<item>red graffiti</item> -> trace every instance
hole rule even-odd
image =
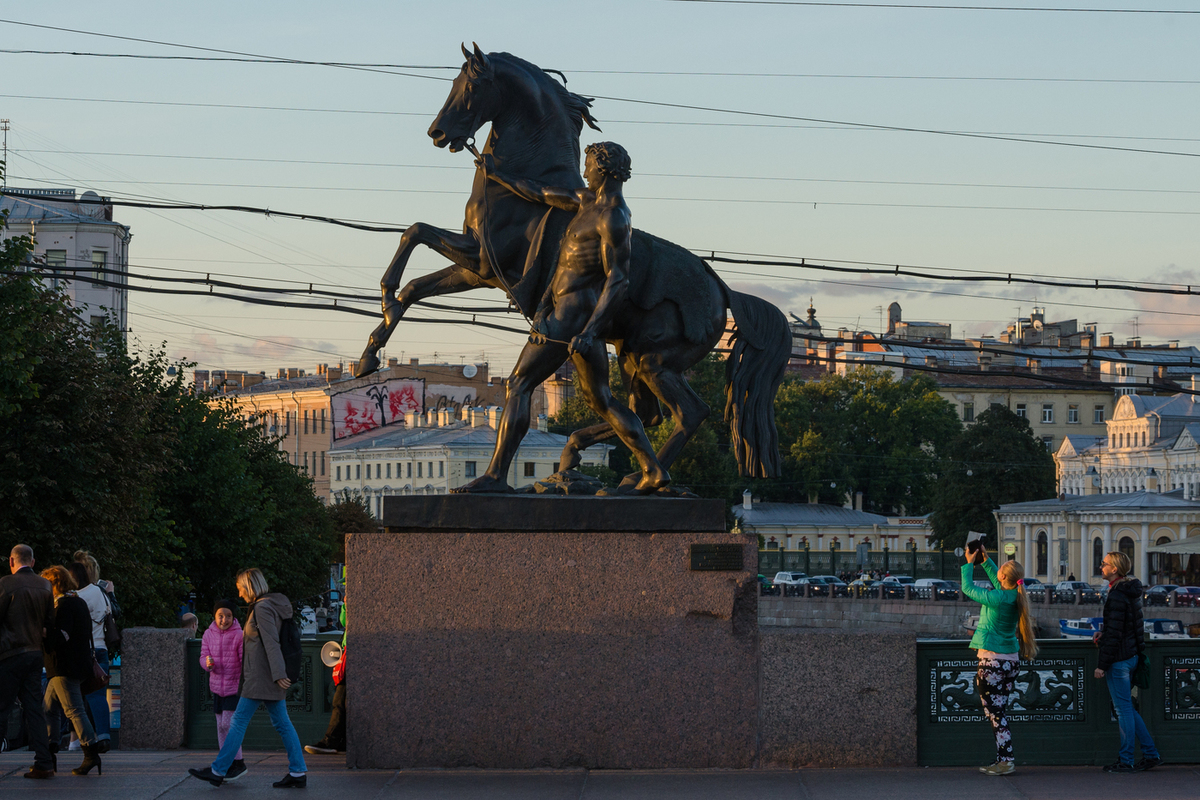
[[[421,404],[415,394],[413,386],[407,385],[397,391],[392,391],[389,395],[389,416],[394,420],[400,419],[407,411],[422,411]]]
[[[346,435],[353,435],[380,427],[380,423],[377,418],[378,407],[369,403],[365,403],[361,406],[357,406],[348,399],[345,403],[345,410],[342,425]]]

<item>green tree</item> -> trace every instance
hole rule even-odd
[[[299,601],[323,589],[336,542],[329,518],[311,491],[311,481],[288,462],[275,442],[227,408],[213,408],[182,385],[182,368],[171,378],[163,351],[129,354],[120,331],[110,325],[86,326],[61,291],[43,286],[39,273],[4,270],[0,277],[0,379],[4,400],[0,415],[0,541],[30,544],[42,566],[68,561],[75,549],[89,549],[100,562],[103,576],[114,581],[124,613],[122,624],[172,625],[178,607],[192,590],[203,608],[216,598],[233,594],[233,575],[246,566],[262,567],[272,587]]]
[[[1003,407],[994,407],[978,415],[974,424],[967,428],[950,446],[944,475],[939,483],[930,520],[935,535],[945,547],[961,547],[969,530],[987,533],[989,546],[996,546],[996,523],[992,512],[1002,504],[1039,500],[1054,497],[1056,490],[1056,475],[1053,457],[1042,442],[1034,436],[1028,420]]]
[[[841,504],[846,493],[864,492],[864,509],[880,513],[925,513],[931,507],[941,456],[962,427],[953,406],[938,394],[935,382],[921,375],[897,381],[889,373],[860,368],[842,377],[832,373],[812,382],[789,381],[782,385],[775,401],[785,473],[781,480],[761,482],[755,490],[773,499],[802,503],[814,492],[821,502]]]
[[[343,489],[325,509],[338,540],[337,560],[341,563],[345,563],[345,534],[376,532],[379,528],[379,523],[370,513],[369,500],[356,490]]]

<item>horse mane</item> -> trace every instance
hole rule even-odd
[[[594,98],[587,98],[572,92],[549,75],[553,70],[545,70],[526,60],[506,52],[488,53],[488,59],[497,59],[523,71],[545,91],[555,96],[566,112],[574,127],[577,136],[581,134],[584,123],[599,132],[597,121],[589,111]]]

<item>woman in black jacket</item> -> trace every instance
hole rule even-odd
[[[1104,608],[1102,631],[1093,637],[1099,648],[1098,665],[1095,678],[1105,678],[1119,723],[1120,739],[1119,761],[1103,768],[1107,772],[1126,773],[1147,770],[1161,764],[1161,759],[1142,717],[1133,707],[1131,696],[1131,674],[1137,665],[1144,646],[1142,599],[1143,584],[1129,574],[1132,565],[1128,556],[1119,552],[1109,552],[1103,559],[1101,572],[1110,585]],[[1135,764],[1133,760],[1135,740],[1141,744],[1143,758]]]
[[[44,664],[48,678],[44,707],[52,753],[58,750],[60,709],[65,712],[82,744],[85,756],[80,766],[72,771],[75,775],[87,775],[94,765],[102,773],[94,730],[85,712],[80,682],[92,676],[92,624],[87,604],[74,594],[75,582],[69,571],[62,566],[53,566],[43,571],[40,576],[50,582],[53,588],[55,608],[54,623],[46,630]]]

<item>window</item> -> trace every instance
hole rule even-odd
[[[375,475],[376,479],[379,479],[383,476],[381,475],[382,469],[382,465],[378,463],[375,466]]]
[[[417,464],[417,477],[419,478],[423,477],[423,465],[420,461]]]
[[[991,402],[989,406],[990,410],[994,410],[1001,409],[1007,407],[1003,403],[995,402]]]
[[[59,271],[64,271],[66,268],[66,250],[45,250],[46,265],[48,269]]]
[[[1105,405],[1096,405],[1094,408],[1094,413],[1093,420],[1094,424],[1102,424],[1105,420]]]
[[[1054,408],[1053,404],[1042,404],[1042,414],[1041,419],[1042,423],[1054,423]]]
[[[1079,406],[1074,404],[1068,406],[1068,418],[1067,422],[1070,424],[1077,424],[1080,422],[1079,413]]]
[[[303,412],[303,433],[309,433],[309,410],[305,409]]]
[[[1027,409],[1025,403],[1017,403],[1016,406],[1016,415],[1021,418],[1027,418]]]
[[[93,270],[92,277],[99,280],[108,280],[105,270],[107,269],[107,255],[106,251],[98,250],[93,250],[91,255],[92,269]]]
[[[320,414],[320,431],[325,434],[326,431],[326,418],[325,409],[321,409]]]
[[[1146,437],[1147,435],[1145,431],[1142,432],[1141,440],[1141,444],[1144,448],[1147,444]]]
[[[476,462],[472,461],[468,461],[464,463],[464,477],[471,478],[476,477]]]
[[[535,462],[524,462],[524,477],[536,477],[536,466]]]
[[[1122,537],[1119,542],[1118,550],[1130,559],[1131,564],[1136,565],[1136,562],[1134,558],[1135,552],[1135,547],[1133,539],[1129,537]]]
[[[1102,538],[1097,537],[1093,539],[1092,558],[1092,565],[1093,575],[1102,575],[1102,565],[1104,554]]]
[[[962,417],[963,421],[969,423],[973,422],[975,417],[974,404],[973,402],[963,402]]]
[[[355,480],[361,480],[361,464],[356,464],[355,475]]]
[[[391,470],[391,465],[392,464],[388,463],[386,469],[386,477],[390,479],[392,477]]]
[[[431,461],[429,462],[428,463],[428,477],[432,478],[433,476],[433,462]]]
[[[1040,438],[1047,450],[1051,451],[1053,450],[1054,436],[1044,436]]]
[[[412,478],[412,463],[410,462],[407,464],[406,475],[407,478]]]
[[[340,465],[335,468],[335,476],[337,481],[341,481],[341,467]]]
[[[1036,548],[1037,570],[1038,575],[1048,575],[1048,540],[1046,531],[1038,531]]]
[[[444,477],[444,462],[439,460],[438,465],[438,478]]]

